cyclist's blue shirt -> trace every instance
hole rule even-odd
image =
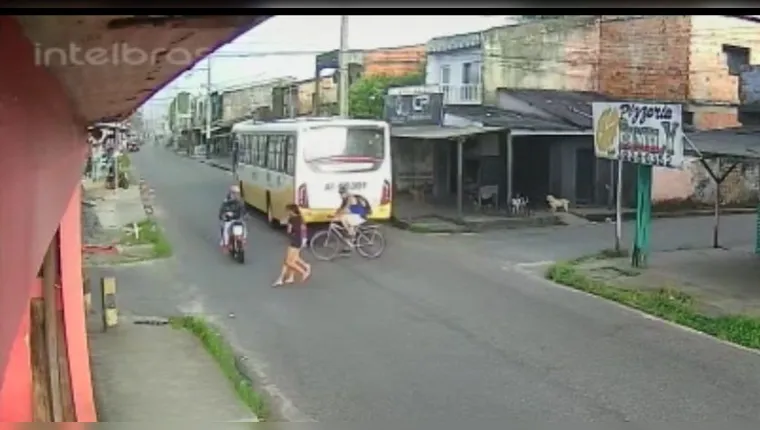
[[[349,206],[349,210],[351,213],[359,215],[363,217],[366,215],[366,208],[362,205],[358,204],[354,204]]]

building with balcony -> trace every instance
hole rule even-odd
[[[425,82],[427,87],[435,87],[443,94],[444,104],[463,105],[480,105],[483,101],[483,87],[482,83],[483,61],[483,35],[479,32],[435,38],[428,42],[426,48],[427,57]]]

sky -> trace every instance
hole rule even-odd
[[[273,17],[212,54],[211,76],[212,88],[216,89],[289,75],[302,80],[311,77],[315,66],[315,58],[318,53],[338,49],[340,36],[340,15],[310,16],[287,15]],[[510,15],[489,16],[481,15],[419,15],[387,16],[350,16],[348,28],[348,49],[363,49],[409,45],[423,43],[435,37],[481,30],[511,23],[513,19]],[[196,94],[202,94],[207,77],[206,73],[207,61],[202,61],[193,69],[185,73],[151,99],[144,109],[144,115],[154,121],[165,114],[169,104],[176,93],[183,90]]]

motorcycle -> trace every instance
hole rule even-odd
[[[245,226],[243,220],[234,220],[229,226],[229,235],[228,252],[231,257],[240,264],[244,264],[245,260]]]

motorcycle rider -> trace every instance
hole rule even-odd
[[[219,220],[221,223],[221,237],[220,246],[224,249],[226,249],[229,243],[229,228],[233,222],[243,220],[246,212],[246,209],[240,195],[240,190],[239,186],[234,184],[230,187],[225,199],[221,205],[219,211]],[[244,223],[244,238],[247,234],[247,230]]]

